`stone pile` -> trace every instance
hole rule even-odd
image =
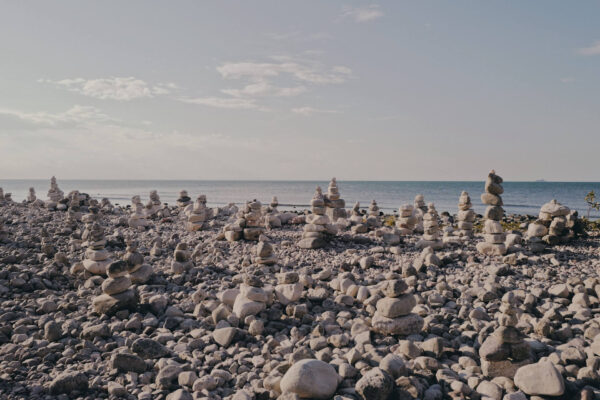
[[[299,275],[295,272],[285,272],[277,275],[278,284],[274,287],[274,292],[277,299],[282,305],[286,306],[290,304],[298,302],[302,296],[302,293],[304,288],[303,284],[299,280]]]
[[[103,294],[93,299],[92,304],[95,312],[99,314],[104,314],[111,315],[122,310],[134,310],[137,305],[137,296],[132,286],[132,281],[129,275],[129,269],[126,261],[117,261],[110,264],[107,269],[108,278],[102,283],[102,288]]]
[[[427,247],[431,247],[435,250],[439,249],[443,247],[443,243],[439,230],[439,221],[438,223],[439,216],[435,207],[433,203],[429,203],[427,211],[423,216],[423,227],[424,231],[422,239],[418,241],[416,245],[418,249],[423,249]]]
[[[108,198],[102,198],[100,204],[100,208],[105,212],[113,213],[114,207]]]
[[[469,238],[473,236],[473,224],[475,220],[476,215],[472,208],[471,198],[467,192],[463,191],[459,199],[458,208],[458,213],[457,217],[458,223],[457,225],[459,236],[465,237]]]
[[[149,200],[146,206],[146,215],[150,217],[156,216],[157,214],[163,207],[158,194],[157,190],[152,190],[149,194]]]
[[[484,375],[492,378],[499,377],[506,377],[512,379],[519,368],[533,362],[531,349],[528,343],[524,341],[524,335],[516,328],[518,321],[516,302],[516,298],[513,292],[507,292],[502,298],[502,303],[500,309],[501,314],[498,319],[499,327],[484,341],[479,350],[479,354],[481,358],[481,367]]]
[[[56,178],[53,175],[50,182],[50,188],[47,194],[48,199],[46,203],[47,208],[51,210],[57,209],[59,203],[64,197],[64,192],[59,189]]]
[[[136,229],[145,228],[150,225],[150,221],[147,220],[144,206],[141,201],[138,195],[132,197],[132,205],[133,211],[129,218],[127,222],[129,227]]]
[[[279,204],[277,196],[273,196],[271,202],[268,207],[266,207],[264,219],[265,219],[265,227],[268,229],[281,227],[283,222],[282,223],[281,215],[277,208]]]
[[[27,198],[27,202],[29,203],[33,203],[37,201],[37,198],[34,187],[30,187],[29,189],[29,193]]]
[[[341,198],[337,184],[336,178],[335,177],[331,179],[328,188],[328,193],[324,197],[325,204],[326,210],[326,214],[330,219],[333,222],[337,221],[340,217],[346,219],[347,215],[345,208],[345,201]]]
[[[399,216],[396,222],[396,226],[399,234],[404,235],[408,235],[412,234],[416,227],[418,222],[418,218],[415,214],[413,205],[406,204],[399,207]]]
[[[263,288],[263,282],[260,277],[253,275],[244,275],[244,281],[240,286],[240,292],[236,297],[234,302],[232,311],[234,315],[238,317],[240,321],[244,321],[249,316],[254,316],[266,309],[266,303],[268,302],[269,296]]]
[[[554,200],[553,200],[541,207],[538,219],[548,227],[548,234],[543,237],[543,240],[550,245],[569,243],[575,236],[579,227],[578,213],[574,210],[570,210],[569,207],[563,205]]]
[[[192,201],[188,194],[189,193],[185,190],[181,190],[179,194],[179,198],[176,201],[177,205],[182,208],[192,204]]]
[[[144,258],[142,254],[138,252],[138,242],[132,239],[125,240],[127,245],[126,252],[122,259],[126,263],[131,281],[134,284],[143,284],[147,282],[153,273],[152,267],[148,264],[144,264]]]
[[[500,222],[504,215],[503,202],[501,196],[504,190],[502,186],[503,179],[492,170],[489,174],[485,184],[485,191],[481,196],[481,200],[483,204],[487,205],[484,215],[485,220],[483,229],[484,237],[484,242],[477,243],[476,247],[479,252],[486,255],[495,256],[500,256],[506,254],[507,250],[505,243],[506,236]]]
[[[107,241],[104,235],[104,230],[98,223],[94,223],[89,227],[89,231],[83,236],[87,243],[87,248],[85,252],[85,258],[82,263],[85,270],[91,274],[96,275],[105,275],[107,268],[113,261],[109,258],[109,253],[105,248]]]
[[[368,232],[368,226],[367,222],[364,218],[360,211],[360,203],[356,202],[351,212],[350,220],[351,228],[351,232],[355,234],[360,234]]]
[[[424,324],[423,318],[411,312],[417,303],[414,295],[410,293],[406,293],[408,286],[403,279],[395,279],[385,282],[382,290],[384,297],[377,301],[376,306],[376,310],[371,321],[372,331],[386,335],[398,335],[407,336],[421,332]]]
[[[173,259],[171,265],[171,271],[173,274],[180,275],[186,272],[192,268],[193,264],[191,260],[191,252],[187,243],[181,242],[176,245],[173,255]]]
[[[374,200],[373,199],[369,206],[367,220],[366,219],[367,225],[371,228],[376,228],[381,226],[380,213],[380,211],[376,201]]]
[[[273,247],[269,240],[265,235],[260,235],[259,242],[255,249],[256,255],[253,261],[257,264],[266,265],[273,265],[277,263],[277,258],[273,251]]]
[[[241,215],[238,220],[238,224],[242,229],[242,237],[246,240],[257,241],[265,229],[263,224],[262,205],[260,201],[254,199],[253,201],[247,202],[245,208],[237,214]]]
[[[302,238],[298,244],[300,248],[309,249],[314,249],[323,247],[326,243],[326,237],[337,234],[337,229],[331,223],[330,218],[326,215],[325,200],[320,187],[318,185],[311,201],[311,208],[312,214],[306,215],[306,224],[303,231]]]
[[[188,221],[186,227],[188,231],[192,232],[202,230],[205,226],[207,222],[212,216],[212,210],[206,206],[207,200],[205,195],[199,195],[193,205],[193,208],[187,212]]]
[[[4,195],[4,200],[3,198],[5,204],[13,203],[12,197],[12,193],[8,192],[7,191]]]

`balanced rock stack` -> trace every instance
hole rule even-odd
[[[39,200],[36,195],[35,191],[36,190],[32,187],[29,188],[29,193],[27,199],[27,203],[28,203],[35,206],[40,206],[44,204],[43,201]]]
[[[546,226],[547,220],[546,222],[540,219],[538,219],[528,225],[526,236],[529,248],[531,252],[538,253],[543,252],[546,248],[546,243],[543,239],[548,233],[548,227]]]
[[[431,247],[435,250],[439,249],[443,247],[443,242],[441,239],[439,229],[438,214],[435,208],[434,203],[429,203],[427,211],[423,216],[423,227],[424,231],[422,239],[418,241],[416,245],[418,249],[423,249],[427,247]]]
[[[274,292],[278,301],[285,306],[300,300],[304,288],[303,284],[299,280],[299,275],[295,272],[284,272],[277,275],[278,284],[274,287]]]
[[[232,310],[233,314],[238,317],[240,321],[244,321],[246,317],[256,315],[265,309],[269,297],[263,288],[263,283],[260,277],[252,275],[244,275],[244,281],[240,286],[240,292],[235,299]]]
[[[335,177],[331,179],[328,188],[328,193],[324,198],[326,210],[326,214],[330,219],[333,222],[340,218],[346,218],[347,214],[345,208],[345,202],[340,196],[339,190],[337,184],[336,178]]]
[[[107,269],[108,278],[103,282],[102,287],[103,294],[93,299],[92,303],[95,313],[111,315],[121,310],[134,310],[137,305],[137,297],[135,291],[131,288],[132,282],[130,278],[128,264],[124,261],[117,261],[110,264]]]
[[[458,206],[459,211],[457,216],[458,224],[459,235],[465,237],[473,237],[473,224],[475,220],[476,215],[472,208],[471,198],[467,192],[463,191],[460,196]]]
[[[206,207],[207,200],[205,195],[199,195],[194,203],[193,207],[188,213],[187,230],[191,232],[202,230],[205,226],[206,221],[210,219],[212,210]]]
[[[259,237],[263,233],[265,229],[263,225],[262,205],[260,201],[255,199],[252,201],[247,203],[244,211],[243,212],[243,219],[244,223],[243,234],[243,239],[253,241],[258,241]]]
[[[490,377],[506,377],[512,379],[519,368],[525,365],[533,362],[530,347],[528,343],[524,341],[524,336],[516,327],[518,321],[515,296],[513,292],[507,292],[502,299],[502,303],[500,308],[501,314],[498,320],[500,326],[484,341],[479,350],[479,354],[481,358],[481,367],[484,375]]]
[[[492,170],[489,174],[485,184],[485,191],[481,196],[481,200],[483,204],[487,205],[484,215],[485,220],[483,229],[484,235],[484,242],[477,243],[476,248],[480,253],[491,256],[500,256],[506,254],[507,250],[505,243],[506,237],[500,222],[504,215],[503,202],[501,196],[504,190],[502,186],[503,179]]]
[[[182,208],[187,206],[192,203],[191,199],[188,194],[189,193],[185,190],[181,190],[179,193],[179,197],[176,201],[177,205]]]
[[[177,244],[177,245],[174,251],[173,256],[174,257],[171,266],[171,272],[177,275],[180,275],[192,268],[193,264],[191,260],[191,251],[190,251],[187,243],[181,242]]]
[[[102,198],[100,204],[100,209],[106,212],[111,213],[113,212],[114,208],[114,207],[108,198]]]
[[[265,226],[267,229],[274,228],[278,228],[282,226],[281,216],[277,208],[279,204],[277,196],[273,196],[271,202],[267,208],[266,206],[266,212],[264,217],[265,221]]]
[[[13,203],[12,194],[13,193],[7,192],[4,195],[4,203],[8,204]]]
[[[258,264],[267,265],[273,265],[277,263],[277,258],[273,251],[273,247],[269,240],[265,235],[261,235],[259,239],[259,243],[256,247],[256,256],[253,261]]]
[[[359,224],[363,223],[363,216],[360,211],[360,203],[356,202],[351,211],[350,222],[354,224]]]
[[[372,331],[386,335],[401,335],[406,336],[419,333],[423,329],[424,321],[420,316],[411,312],[416,304],[416,300],[413,294],[405,293],[408,288],[407,284],[401,279],[394,279],[386,282],[383,287],[382,292],[385,297],[379,300],[376,305],[376,311],[371,321]]]
[[[150,222],[146,219],[145,210],[139,196],[134,196],[132,199],[133,212],[128,219],[128,223],[129,227],[136,229],[143,228],[149,226]]]
[[[554,199],[542,206],[539,215],[539,219],[548,229],[547,235],[544,235],[543,240],[550,245],[555,245],[561,243],[566,243],[575,237],[575,231],[579,223],[577,211],[572,211],[566,206],[559,203]]]
[[[59,203],[64,197],[64,192],[59,189],[56,178],[53,175],[50,182],[50,188],[47,194],[48,199],[46,203],[47,208],[51,210],[57,209]]]
[[[122,260],[126,262],[128,268],[130,279],[133,284],[143,284],[148,281],[153,272],[152,268],[149,264],[144,264],[144,258],[142,254],[138,252],[138,243],[132,239],[128,239],[126,242],[127,246],[125,255],[123,256]]]
[[[415,196],[413,205],[414,215],[416,217],[416,221],[414,231],[416,233],[424,233],[423,222],[423,217],[427,210],[427,206],[425,202],[424,197],[421,193]]]
[[[331,224],[331,219],[326,215],[325,204],[325,200],[321,189],[318,185],[311,201],[311,208],[312,214],[306,215],[306,224],[303,231],[302,238],[299,243],[299,248],[310,249],[322,248],[326,243],[325,238],[329,235],[335,235],[337,232],[336,228]]]
[[[415,213],[413,205],[406,204],[399,207],[399,216],[396,222],[396,226],[398,229],[398,233],[402,235],[408,235],[412,234],[416,227],[418,219]]]
[[[162,208],[162,204],[159,196],[157,190],[152,190],[149,194],[149,200],[146,206],[146,215],[151,217],[156,215],[161,208]]]
[[[112,262],[109,256],[108,252],[105,248],[107,241],[104,236],[104,229],[97,223],[93,223],[85,236],[88,246],[85,252],[85,258],[82,263],[85,270],[94,275],[105,275],[107,268]]]
[[[374,200],[373,199],[369,206],[368,210],[367,225],[372,228],[380,227],[381,225],[379,208],[376,201]]]

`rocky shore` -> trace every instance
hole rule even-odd
[[[278,212],[275,198],[268,207],[255,200],[242,207],[207,208],[205,195],[193,202],[184,190],[177,204],[165,205],[154,192],[146,206],[135,198],[131,206],[119,207],[77,192],[64,196],[54,178],[45,203],[34,196],[21,204],[3,196],[0,203],[0,399],[230,399],[235,400],[300,399],[375,400],[398,399],[600,399],[600,238],[596,232],[585,232],[573,215],[555,202],[543,208],[540,218],[514,215],[473,215],[467,193],[457,194],[457,214],[437,213],[433,204],[400,207],[400,216],[377,214],[375,201],[369,213],[344,210],[334,178],[326,196],[317,189],[310,212]],[[487,185],[485,191],[490,207],[501,208],[501,199]],[[489,182],[502,182],[494,174]]]

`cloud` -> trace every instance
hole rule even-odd
[[[251,99],[233,98],[211,97],[203,97],[199,98],[180,98],[179,100],[185,103],[203,105],[217,108],[234,109],[261,109],[260,105],[257,105],[255,100]]]
[[[10,109],[0,108],[0,115],[5,115],[15,117],[20,120],[38,125],[56,126],[63,125],[79,125],[98,122],[111,121],[112,119],[98,109],[92,106],[87,106],[75,105],[66,111],[57,113],[52,113],[44,111],[38,112],[28,112]]]
[[[231,96],[237,97],[252,96],[263,96],[286,97],[296,96],[307,91],[306,86],[284,87],[277,87],[266,81],[259,81],[248,85],[241,89],[223,89],[222,92]]]
[[[224,79],[240,79],[245,78],[255,82],[258,82],[283,75],[287,75],[297,80],[313,84],[337,84],[345,82],[352,74],[351,68],[341,66],[337,66],[327,69],[318,63],[306,60],[294,60],[286,56],[273,58],[282,62],[276,63],[234,62],[226,63],[216,68]]]
[[[600,40],[598,40],[588,47],[580,48],[577,50],[579,54],[587,56],[600,55]]]
[[[159,95],[163,95],[171,93],[178,86],[173,83],[160,83],[151,85],[144,81],[133,77],[108,77],[110,78],[90,79],[81,78],[57,80],[58,81],[41,79],[39,81],[45,83],[49,83],[86,96],[101,99],[109,99],[121,101],[128,101],[141,98],[150,98]]]
[[[341,113],[339,111],[318,109],[311,107],[307,106],[303,106],[305,107],[292,108],[291,112],[305,116],[310,116],[312,115],[321,113],[322,114],[337,114]]]
[[[379,18],[385,14],[380,10],[380,6],[375,4],[366,6],[359,7],[355,7],[347,6],[343,7],[342,12],[341,19],[352,19],[356,22],[362,23],[372,21]]]

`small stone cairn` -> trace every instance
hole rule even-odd
[[[336,179],[335,177],[331,179],[328,188],[328,193],[324,197],[325,204],[326,210],[326,214],[330,219],[333,222],[337,221],[340,217],[346,219],[347,215],[345,208],[345,203],[344,199],[341,199]]]
[[[427,210],[427,206],[424,199],[424,195],[418,193],[415,197],[413,205],[414,215],[417,220],[415,224],[414,233],[424,233],[423,222],[423,217]]]
[[[99,314],[104,314],[111,315],[121,310],[134,310],[137,304],[137,296],[132,286],[132,281],[129,275],[129,269],[126,261],[117,261],[111,263],[107,269],[108,278],[102,283],[102,288],[103,294],[93,299],[92,304],[95,312]]]
[[[258,243],[255,249],[256,255],[253,261],[257,264],[266,265],[273,265],[277,263],[277,258],[274,252],[273,247],[268,237],[261,235]]]
[[[352,226],[350,231],[355,234],[360,234],[368,232],[368,226],[366,221],[360,211],[360,203],[357,201],[351,211],[350,222]]]
[[[281,216],[277,208],[279,204],[277,196],[273,196],[271,201],[268,207],[266,207],[264,219],[265,219],[265,226],[267,229],[276,228],[281,228],[282,224]]]
[[[530,347],[528,343],[524,341],[524,336],[516,327],[518,321],[516,303],[516,298],[513,292],[508,292],[503,296],[500,310],[501,314],[498,320],[500,326],[484,341],[479,350],[479,354],[481,358],[481,367],[484,375],[492,378],[501,376],[512,379],[519,368],[533,362]]]
[[[504,190],[502,186],[503,179],[492,170],[489,174],[485,184],[485,191],[481,196],[481,200],[483,204],[487,205],[484,215],[484,242],[481,242],[476,245],[477,250],[484,255],[495,256],[500,256],[506,254],[507,250],[505,243],[506,236],[500,222],[504,215],[503,202],[500,196]]]
[[[34,206],[43,206],[44,204],[43,200],[37,199],[36,193],[34,187],[30,187],[29,189],[29,193],[27,199],[27,203]]]
[[[47,194],[48,200],[46,201],[46,205],[48,209],[53,210],[57,209],[60,201],[64,199],[64,192],[59,189],[56,178],[52,175],[50,183],[50,188]]]
[[[142,254],[138,252],[138,244],[136,240],[130,239],[126,240],[127,248],[122,260],[126,262],[132,284],[143,284],[148,281],[153,272],[152,268],[149,264],[144,264],[144,258]]]
[[[463,191],[460,196],[458,206],[458,214],[457,216],[458,224],[457,224],[459,236],[469,238],[473,236],[473,225],[476,215],[472,208],[471,198],[467,192]]]
[[[173,274],[180,275],[192,268],[193,264],[191,260],[191,252],[187,243],[183,242],[179,242],[176,247],[173,254],[173,260],[171,266],[171,270]]]
[[[381,226],[382,224],[380,218],[380,210],[376,201],[373,199],[369,206],[367,220],[366,219],[367,225],[371,228],[377,228]]]
[[[157,190],[152,190],[149,194],[149,200],[147,204],[146,205],[146,215],[150,217],[152,217],[156,216],[159,211],[163,208]]]
[[[206,196],[202,194],[203,195],[199,195],[194,203],[193,207],[188,213],[188,219],[186,227],[188,231],[192,232],[201,230],[206,227],[206,223],[211,217],[211,210],[206,206],[207,200]]]
[[[150,221],[146,220],[145,209],[138,195],[132,197],[132,202],[133,212],[130,216],[128,220],[128,224],[130,228],[137,229],[144,228],[150,225]]]
[[[85,270],[91,274],[96,275],[105,275],[107,268],[112,262],[109,256],[108,252],[105,248],[107,241],[104,236],[104,229],[97,223],[92,223],[86,238],[88,246],[85,252],[85,258],[82,263]]]
[[[269,297],[263,288],[263,282],[260,277],[253,275],[245,275],[243,283],[240,286],[240,292],[235,299],[232,311],[234,315],[238,317],[240,321],[244,321],[249,316],[254,316],[264,310]]]
[[[299,275],[295,272],[284,272],[277,275],[278,284],[274,287],[274,292],[277,299],[282,305],[286,306],[292,303],[294,303],[300,300],[304,288],[303,284],[299,282]]]
[[[299,248],[310,249],[322,248],[326,243],[326,238],[330,235],[335,235],[337,232],[336,228],[332,225],[330,218],[326,215],[325,204],[325,200],[321,189],[318,185],[311,201],[311,208],[312,214],[306,215],[306,224],[303,231],[302,238],[299,243]]]
[[[179,198],[175,201],[178,206],[183,208],[193,203],[192,202],[192,201],[188,194],[189,193],[185,190],[181,190],[179,193]]]
[[[436,209],[435,208],[434,203],[429,203],[427,211],[423,216],[423,227],[424,231],[422,239],[418,241],[416,245],[418,249],[423,249],[427,247],[431,247],[435,250],[441,249],[443,246],[443,242],[441,239],[439,229],[439,223],[438,221],[439,217]]]
[[[406,336],[419,333],[423,329],[424,321],[420,316],[411,312],[416,304],[416,300],[413,294],[409,293],[405,293],[408,288],[407,284],[401,279],[393,279],[385,282],[382,291],[385,297],[379,300],[376,305],[376,310],[371,322],[372,331],[386,335],[399,335]]]
[[[412,234],[415,229],[418,222],[418,219],[415,213],[413,205],[406,204],[399,207],[399,216],[396,222],[396,226],[399,234],[404,235],[408,235]]]

